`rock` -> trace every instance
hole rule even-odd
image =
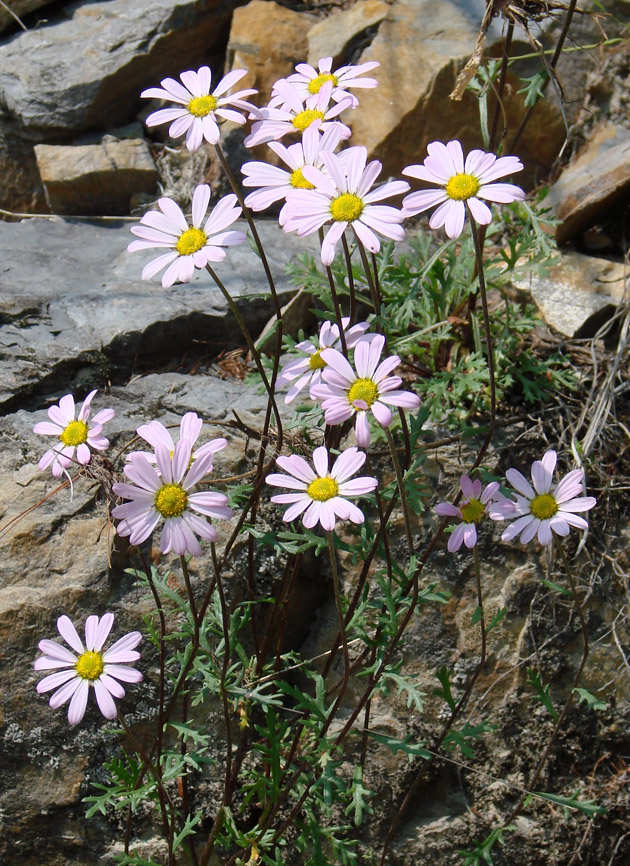
[[[603,123],[594,133],[574,162],[566,168],[550,189],[547,201],[553,206],[556,216],[563,222],[556,228],[556,239],[559,244],[566,242],[583,230],[595,224],[602,215],[614,204],[628,194],[630,187],[630,129],[608,123]]]
[[[474,47],[485,4],[478,2],[463,5],[452,1],[436,4],[430,0],[398,0],[381,24],[371,44],[361,55],[360,62],[378,60],[382,66],[373,73],[379,82],[378,88],[360,93],[361,107],[344,115],[344,120],[353,128],[353,142],[365,145],[371,155],[383,161],[385,175],[398,175],[404,166],[423,161],[426,155],[426,144],[433,140],[460,139],[466,149],[481,147],[478,100],[468,92],[459,103],[449,99],[458,71],[470,57]],[[560,113],[552,104],[544,102],[537,111],[536,123],[528,125],[517,151],[526,166],[526,171],[519,175],[519,182],[528,183],[539,173],[549,168],[564,139],[564,128]],[[516,79],[510,79],[505,105],[509,128],[515,130],[524,112],[521,98],[514,93],[521,86]],[[501,37],[500,25],[494,22],[487,33],[487,48],[497,45]]]
[[[270,0],[253,0],[245,6],[235,9],[232,20],[228,45],[229,68],[246,68],[249,74],[239,82],[239,87],[254,87],[259,91],[258,104],[265,104],[269,99],[272,87],[276,80],[292,73],[296,63],[303,62],[308,52],[307,34],[316,20],[314,16],[304,13],[295,12]]]
[[[348,52],[356,42],[361,37],[369,30],[376,27],[386,17],[392,6],[382,0],[359,0],[355,4],[344,10],[337,12],[318,22],[308,31],[308,63],[316,67],[319,59],[323,57],[332,56],[337,66],[346,62]]]
[[[62,382],[67,391],[72,383],[90,384],[128,376],[137,365],[153,364],[165,355],[178,360],[193,353],[217,354],[221,348],[244,345],[236,324],[228,315],[226,302],[207,274],[198,272],[191,282],[163,290],[158,278],[147,283],[140,280],[141,267],[153,257],[152,252],[128,254],[125,248],[132,238],[128,225],[99,226],[54,219],[0,224],[0,248],[5,265],[0,278],[0,336],[4,362],[0,368],[0,406],[7,410],[15,398],[52,389]],[[247,243],[229,249],[226,260],[217,266],[217,272],[236,301],[256,337],[273,311],[260,262]],[[314,250],[318,242],[284,234],[274,222],[258,224],[283,304],[293,291],[283,271],[295,253]]]
[[[62,143],[89,129],[105,129],[131,122],[141,106],[140,91],[149,86],[157,86],[162,78],[205,63],[217,65],[232,9],[239,0],[210,0],[202,4],[193,0],[141,0],[130,5],[126,0],[107,0],[107,2],[77,3],[68,8],[69,18],[51,24],[45,28],[20,33],[0,47],[0,107],[3,117],[0,127],[0,154],[3,158],[0,174],[0,207],[10,210],[26,209],[30,200],[38,203],[32,143],[51,141]],[[28,162],[30,174],[23,167],[23,160]],[[19,184],[13,179],[16,174],[22,176]]]
[[[623,264],[571,252],[559,256],[556,264],[550,268],[548,276],[542,277],[532,273],[529,278],[512,282],[517,289],[530,292],[545,322],[565,336],[579,338],[591,337],[614,313],[618,305],[623,299],[626,276]]]
[[[159,177],[156,167],[146,142],[141,139],[125,139],[120,141],[107,136],[101,144],[78,146],[49,145],[43,144],[35,146],[36,158],[52,212],[57,214],[122,215],[129,213],[130,196],[139,193],[156,194]]]

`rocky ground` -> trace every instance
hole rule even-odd
[[[39,638],[52,635],[56,616],[114,610],[121,630],[137,628],[150,603],[126,573],[122,547],[110,558],[112,534],[98,486],[83,482],[55,493],[52,478],[36,469],[43,445],[31,427],[62,394],[98,388],[98,406],[113,406],[117,416],[109,426],[114,450],[130,441],[138,424],[156,417],[168,424],[190,409],[207,419],[207,437],[225,435],[231,443],[216,462],[222,478],[248,470],[249,430],[260,429],[264,401],[242,378],[246,365],[238,330],[219,293],[204,276],[169,290],[139,280],[142,254],[127,255],[130,216],[137,218],[161,190],[185,202],[201,176],[219,188],[219,171],[209,150],[190,157],[158,134],[149,138],[141,122],[149,110],[138,94],[167,75],[208,62],[214,70],[246,66],[262,94],[298,61],[333,54],[339,62],[380,60],[379,85],[352,118],[353,133],[393,176],[404,165],[423,160],[426,142],[455,136],[478,147],[477,105],[466,96],[455,111],[446,97],[474,48],[485,3],[475,0],[369,0],[297,3],[167,0],[55,2],[14,0],[0,14],[0,207],[7,220],[0,223],[0,440],[4,457],[0,470],[0,737],[4,741],[0,769],[0,863],[30,866],[112,863],[121,836],[118,816],[85,820],[82,801],[117,743],[93,708],[77,731],[35,695],[33,663]],[[530,413],[506,404],[492,458],[499,469],[535,458],[546,443],[568,451],[571,431],[580,423],[592,467],[589,488],[601,501],[600,517],[580,555],[580,581],[588,597],[592,657],[585,681],[608,706],[603,712],[576,705],[541,785],[595,799],[608,810],[606,816],[565,816],[560,806],[534,805],[495,856],[496,866],[623,866],[630,857],[628,802],[630,723],[630,631],[627,491],[630,487],[627,284],[630,174],[630,49],[620,22],[630,11],[627,0],[606,3],[610,19],[577,16],[569,44],[596,47],[566,55],[559,68],[566,104],[551,98],[537,108],[519,146],[529,190],[549,186],[561,249],[550,277],[513,285],[515,297],[534,298],[547,324],[539,329],[540,341],[564,341],[582,378],[580,389]],[[540,583],[548,564],[525,561],[519,548],[496,548],[489,535],[484,539],[485,587],[491,605],[508,607],[507,625],[497,628],[472,721],[490,712],[499,723],[472,768],[438,762],[423,781],[390,850],[391,866],[428,861],[449,866],[514,803],[549,732],[549,722],[527,697],[525,667],[534,658],[561,693],[579,657],[578,627],[569,605]],[[442,550],[432,559],[428,575],[453,593],[444,611],[422,612],[411,624],[404,648],[406,667],[430,683],[441,664],[457,664],[463,679],[476,660],[469,622],[474,608],[468,562]],[[418,767],[382,748],[370,784],[379,794],[379,807],[362,831],[362,852],[378,847]],[[246,247],[235,247],[219,271],[253,331],[259,334],[272,313],[255,255]],[[295,611],[294,647],[313,655],[323,646],[335,610],[315,562],[303,579],[304,607]],[[394,736],[430,734],[440,719],[416,716],[394,695],[375,704],[372,723]],[[264,220],[260,227],[284,303],[295,293],[283,268],[304,245]],[[122,705],[142,732],[155,704],[155,662],[149,656],[144,682]],[[443,491],[467,452],[454,443],[432,450],[428,482]],[[529,24],[532,36],[552,45],[559,25],[547,19]],[[147,820],[140,831],[139,852],[159,858],[159,845]],[[487,33],[487,51],[500,54],[504,23],[497,17]],[[507,114],[512,129],[525,111],[513,80]],[[226,141],[233,166],[243,159],[242,133],[234,128]],[[208,565],[200,559],[192,580],[202,586]],[[524,29],[516,29],[523,55],[532,50]],[[216,793],[210,779],[201,793],[211,808]],[[273,573],[274,562],[260,560],[261,573]],[[618,41],[602,46],[602,28]],[[311,323],[298,315],[293,331]]]

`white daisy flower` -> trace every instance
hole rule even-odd
[[[536,536],[543,546],[551,543],[554,531],[558,536],[568,536],[571,526],[581,529],[588,529],[588,521],[577,513],[585,512],[596,506],[597,500],[593,497],[584,496],[584,469],[577,469],[570,472],[552,489],[553,476],[558,456],[554,450],[548,450],[540,461],[535,461],[532,465],[531,474],[533,487],[518,470],[511,468],[506,471],[506,478],[516,491],[515,501],[508,500],[504,503],[494,503],[489,515],[494,519],[518,518],[502,533],[502,541],[508,541],[519,535],[521,543],[526,544]]]
[[[246,239],[245,232],[224,230],[240,217],[242,211],[234,194],[225,195],[215,206],[202,228],[211,195],[210,186],[203,184],[196,187],[192,199],[192,223],[188,222],[181,208],[171,198],[163,197],[158,200],[159,211],[150,211],[144,214],[139,225],[131,227],[131,232],[142,239],[131,242],[126,249],[130,252],[154,248],[170,250],[151,261],[142,270],[142,280],[149,280],[166,266],[161,285],[167,289],[177,281],[190,282],[195,269],[203,269],[210,262],[220,262],[227,256],[223,247],[243,243]]]
[[[160,521],[165,519],[160,541],[162,553],[174,552],[180,555],[200,556],[202,551],[196,536],[215,542],[218,536],[215,528],[203,518],[228,519],[234,514],[227,504],[227,497],[223,494],[210,491],[195,492],[196,485],[201,482],[210,470],[214,454],[208,453],[191,463],[191,446],[189,440],[181,439],[175,444],[172,459],[167,449],[159,445],[155,448],[156,468],[141,454],[130,463],[125,465],[124,472],[133,484],[115,483],[112,487],[114,494],[130,501],[112,508],[112,516],[121,521],[116,529],[120,536],[129,536],[130,544],[139,545],[149,537]]]
[[[37,422],[32,429],[38,435],[54,436],[60,441],[44,454],[38,464],[38,469],[44,469],[52,464],[52,475],[58,479],[74,460],[82,465],[87,465],[91,458],[91,449],[99,451],[104,450],[109,446],[109,440],[102,436],[102,424],[112,419],[116,413],[110,408],[104,409],[97,413],[90,422],[91,402],[98,390],[93,390],[87,395],[77,415],[76,408],[73,396],[68,394],[61,398],[58,405],[52,406],[47,410],[51,421]]]
[[[142,92],[141,97],[162,99],[178,103],[184,107],[161,109],[147,116],[146,125],[150,127],[170,122],[169,135],[175,139],[186,134],[186,147],[192,152],[197,150],[204,139],[213,145],[220,141],[220,131],[216,117],[243,125],[246,121],[246,117],[234,108],[248,111],[255,110],[254,106],[244,100],[244,97],[254,95],[257,91],[253,89],[242,90],[230,95],[224,94],[246,74],[247,70],[241,69],[233,70],[221,79],[216,87],[211,91],[211,70],[206,65],[195,71],[191,70],[180,73],[181,84],[172,78],[165,78],[161,83],[163,88],[150,88]]]
[[[52,640],[39,641],[39,649],[45,655],[35,660],[35,671],[61,669],[41,680],[35,688],[39,694],[55,689],[48,703],[54,710],[69,701],[68,720],[71,725],[76,725],[84,718],[90,686],[94,688],[97,703],[103,716],[111,720],[118,714],[114,698],[121,699],[126,693],[119,681],[134,683],[140,682],[143,678],[141,673],[128,665],[138,660],[141,655],[134,649],[143,638],[139,631],[129,633],[117,641],[107,650],[102,649],[110,633],[114,620],[114,614],[106,613],[103,617],[89,616],[85,623],[85,646],[81,640],[72,622],[65,614],[57,619],[57,628],[61,636],[74,652]]]
[[[288,76],[286,80],[302,100],[307,101],[317,95],[325,84],[330,82],[332,86],[330,97],[337,102],[350,96],[352,108],[358,107],[359,102],[355,96],[347,93],[347,88],[375,88],[378,84],[376,79],[358,77],[380,65],[378,61],[367,62],[359,65],[346,65],[332,72],[333,57],[326,57],[319,60],[316,68],[305,63],[296,64],[296,72]],[[277,90],[275,85],[271,96],[277,96]]]
[[[327,321],[322,324],[319,333],[317,346],[309,340],[301,341],[294,348],[307,356],[287,362],[282,368],[276,382],[276,387],[280,388],[287,384],[293,382],[285,398],[285,403],[291,403],[306,386],[311,387],[320,383],[322,376],[322,372],[327,365],[321,355],[322,350],[326,348],[341,348],[341,342],[338,324]],[[352,349],[365,334],[369,327],[369,322],[360,322],[348,328],[350,317],[342,317],[342,324],[347,348]]]
[[[266,477],[266,483],[274,486],[290,488],[298,492],[271,496],[271,502],[290,505],[283,515],[283,520],[289,522],[303,514],[302,522],[306,528],[313,528],[318,522],[326,532],[334,530],[337,518],[351,521],[358,524],[363,523],[365,518],[363,512],[346,498],[364,495],[374,490],[378,485],[377,479],[368,476],[350,479],[365,462],[366,454],[353,447],[341,452],[329,471],[329,451],[323,445],[313,451],[314,471],[306,460],[297,454],[276,458],[276,464],[290,474],[272,474]]]
[[[169,430],[156,419],[137,428],[136,433],[155,449],[158,445],[166,449],[172,458],[175,447],[175,443]],[[181,419],[179,430],[179,439],[188,441],[192,449],[200,435],[203,424],[202,420],[195,412],[188,412]],[[223,438],[214,438],[192,452],[191,460],[193,461],[208,454],[213,455],[227,446],[227,440]],[[133,461],[138,454],[142,455],[151,463],[156,464],[155,452],[135,451],[126,454],[126,462]],[[213,468],[211,462],[209,472]]]

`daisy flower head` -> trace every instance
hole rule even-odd
[[[204,139],[211,144],[217,144],[221,138],[217,118],[228,120],[241,125],[246,122],[246,117],[234,108],[249,111],[256,109],[243,98],[257,93],[254,89],[242,90],[227,96],[228,91],[248,72],[244,69],[233,70],[221,79],[214,89],[211,88],[211,70],[206,65],[195,71],[191,70],[180,73],[180,82],[166,77],[161,83],[162,87],[145,89],[140,95],[145,98],[155,98],[177,103],[181,107],[161,109],[147,116],[146,125],[151,127],[170,122],[169,135],[174,138],[186,135],[186,146],[190,152],[198,150]]]
[[[159,421],[154,420],[137,428],[136,433],[155,449],[159,445],[166,449],[172,457],[175,447],[175,443],[169,430]],[[194,412],[188,412],[182,417],[179,427],[179,438],[188,441],[192,449],[200,435],[203,424],[202,419]],[[204,444],[192,452],[191,462],[207,454],[213,455],[227,446],[227,440],[223,438],[216,438]],[[133,461],[138,454],[142,454],[149,462],[156,464],[155,452],[135,451],[127,454],[126,461]],[[209,472],[213,468],[211,462]]]
[[[201,556],[201,548],[196,536],[215,542],[218,536],[215,527],[203,518],[230,519],[233,513],[227,505],[227,497],[223,494],[210,491],[194,491],[195,486],[208,474],[212,465],[213,455],[210,451],[191,464],[191,445],[187,439],[180,439],[175,445],[172,457],[166,447],[159,445],[155,448],[156,468],[141,453],[124,467],[124,473],[132,483],[115,483],[112,487],[114,494],[130,501],[112,508],[112,516],[121,521],[116,529],[120,536],[129,536],[130,544],[139,545],[148,538],[162,519],[164,520],[160,542],[162,553],[174,552],[179,555]]]
[[[267,476],[266,482],[273,486],[288,488],[296,492],[271,496],[271,502],[290,505],[283,515],[283,521],[291,521],[303,514],[302,521],[306,528],[312,528],[319,523],[325,531],[334,531],[337,518],[359,524],[364,522],[364,513],[347,499],[371,493],[378,485],[377,479],[367,476],[352,478],[365,462],[366,454],[353,447],[345,450],[337,458],[329,470],[329,452],[323,445],[313,451],[313,468],[304,458],[298,455],[277,458],[275,463],[289,475],[277,473]]]
[[[494,502],[498,500],[506,503],[506,509],[510,507],[508,501],[499,490],[499,482],[492,482],[484,487],[479,479],[471,480],[469,476],[463,475],[460,480],[460,488],[464,497],[458,506],[445,502],[439,503],[435,508],[436,513],[441,516],[459,518],[460,522],[455,528],[449,537],[447,547],[449,552],[455,552],[459,550],[462,544],[471,549],[477,544],[477,525],[490,511]]]
[[[91,458],[91,449],[98,451],[105,450],[109,445],[109,440],[102,435],[102,425],[113,418],[116,412],[110,408],[101,410],[90,420],[91,402],[97,391],[93,390],[85,397],[78,414],[72,394],[68,394],[61,398],[58,404],[47,409],[50,420],[36,423],[33,428],[34,433],[56,437],[59,441],[42,456],[38,464],[38,469],[45,469],[52,464],[52,475],[58,479],[74,460],[82,465],[87,465]]]
[[[392,181],[370,191],[383,166],[377,159],[367,164],[367,148],[360,146],[347,148],[342,154],[322,152],[321,157],[326,173],[313,166],[304,166],[303,174],[315,189],[295,189],[286,195],[286,217],[283,225],[284,231],[295,231],[300,237],[312,234],[327,223],[332,222],[323,240],[320,259],[326,267],[333,263],[337,244],[347,227],[351,226],[359,239],[369,251],[375,253],[380,250],[380,242],[375,232],[397,241],[404,239],[403,212],[397,208],[376,203],[385,199],[406,192],[410,185],[404,181]]]
[[[57,620],[58,632],[71,649],[53,640],[43,640],[39,642],[39,649],[44,655],[36,660],[34,666],[35,670],[57,670],[40,680],[36,688],[39,694],[55,689],[48,703],[54,710],[69,701],[68,720],[71,725],[77,724],[84,718],[90,687],[93,687],[100,712],[106,719],[113,719],[118,714],[114,698],[121,699],[126,693],[119,681],[130,683],[140,682],[143,678],[142,674],[128,665],[140,659],[140,654],[135,649],[142,639],[142,634],[136,630],[117,640],[109,649],[102,651],[114,621],[114,614],[107,613],[100,618],[95,615],[88,616],[85,623],[85,645],[81,639],[73,623],[65,614]]]
[[[489,224],[492,217],[490,209],[481,199],[493,202],[506,203],[525,200],[525,193],[521,188],[509,183],[494,183],[498,179],[512,174],[523,169],[523,165],[516,156],[497,157],[477,149],[470,152],[465,160],[461,144],[456,139],[445,144],[436,140],[427,146],[428,155],[423,164],[407,166],[401,173],[435,185],[440,189],[411,192],[403,201],[403,210],[406,218],[438,205],[429,220],[430,227],[436,229],[444,226],[447,235],[452,239],[462,234],[467,207],[476,222],[483,225]]]
[[[550,545],[554,533],[563,537],[569,534],[571,526],[580,529],[588,529],[588,521],[578,513],[588,511],[596,505],[597,501],[594,497],[584,496],[584,469],[577,469],[570,472],[554,486],[553,477],[558,456],[554,450],[548,450],[541,460],[534,461],[531,470],[532,485],[519,470],[511,468],[506,471],[506,478],[516,492],[514,501],[496,503],[489,515],[495,519],[505,519],[516,518],[502,534],[502,541],[508,541],[518,536],[524,545],[536,537],[542,545]],[[513,507],[508,511],[509,504]]]
[[[276,83],[277,95],[271,99],[267,107],[258,109],[251,115],[254,120],[250,134],[244,141],[245,147],[252,147],[272,141],[276,141],[288,134],[295,133],[303,134],[305,130],[314,125],[324,131],[334,124],[339,126],[340,136],[344,140],[350,137],[351,129],[336,119],[344,110],[351,107],[352,100],[350,96],[330,106],[331,83],[324,85],[313,100],[308,103],[301,99],[285,80],[280,80]]]
[[[192,223],[188,222],[182,210],[172,199],[164,197],[158,200],[159,209],[145,213],[139,224],[131,228],[131,232],[141,239],[130,242],[127,248],[129,252],[154,248],[167,250],[143,267],[142,280],[149,280],[165,267],[161,286],[168,288],[177,281],[189,283],[196,268],[201,270],[210,262],[220,262],[227,256],[223,247],[243,243],[246,239],[245,232],[224,230],[242,215],[235,194],[228,194],[219,201],[203,225],[211,195],[210,187],[203,183],[195,188],[192,200]]]
[[[334,348],[341,345],[341,340],[338,325],[329,321],[325,321],[320,328],[317,346],[309,340],[301,341],[294,347],[306,356],[293,360],[283,366],[276,381],[276,387],[280,388],[290,383],[292,384],[285,398],[285,403],[291,403],[306,386],[312,386],[320,383],[323,369],[327,366],[320,354],[324,348]],[[349,316],[341,319],[347,349],[353,348],[359,340],[363,338],[369,327],[369,322],[360,322],[348,328],[350,321]]]
[[[305,130],[301,141],[286,147],[279,142],[269,142],[269,147],[285,164],[289,170],[274,166],[264,162],[247,162],[240,168],[244,176],[243,187],[261,187],[247,195],[244,203],[254,211],[264,210],[275,202],[286,198],[287,193],[293,189],[313,189],[314,187],[304,176],[302,170],[305,165],[313,165],[319,168],[323,167],[320,157],[321,151],[334,151],[342,138],[341,124],[330,124],[322,134],[318,125],[312,125]],[[282,225],[285,207],[279,216]]]
[[[411,392],[398,389],[402,382],[401,377],[389,375],[400,363],[400,356],[392,355],[380,361],[386,338],[376,334],[371,340],[360,339],[354,347],[354,369],[341,352],[333,348],[323,349],[321,355],[327,366],[322,372],[323,384],[311,386],[311,395],[316,399],[321,399],[326,424],[337,425],[355,416],[355,436],[359,447],[366,448],[370,445],[370,434],[368,414],[372,414],[381,427],[389,427],[393,418],[389,405],[412,410],[417,409],[420,404],[420,398]]]
[[[337,102],[350,96],[352,102],[351,107],[356,108],[359,103],[355,96],[347,93],[347,88],[375,88],[378,84],[376,79],[359,77],[381,65],[376,61],[368,62],[358,65],[349,65],[341,67],[333,72],[332,69],[333,57],[326,57],[319,60],[316,68],[306,63],[295,65],[296,72],[287,77],[286,81],[290,84],[300,98],[305,101],[312,100],[320,91],[324,85],[330,82],[332,86],[330,98]],[[277,94],[275,85],[272,96]]]

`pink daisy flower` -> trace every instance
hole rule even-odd
[[[160,446],[166,449],[172,458],[175,447],[175,443],[168,429],[161,423],[155,420],[138,427],[136,433],[155,449]],[[203,421],[195,412],[188,412],[181,419],[179,431],[179,439],[188,441],[192,449],[202,431]],[[192,452],[191,460],[193,461],[208,454],[213,455],[227,446],[227,440],[223,438],[216,438],[206,443]],[[155,452],[135,451],[127,454],[126,461],[133,461],[137,455],[141,454],[151,463],[156,463]],[[213,467],[211,462],[209,469],[210,472]]]
[[[171,78],[165,78],[161,83],[163,88],[150,88],[142,92],[141,97],[162,99],[180,104],[182,108],[163,108],[149,115],[146,120],[146,126],[151,127],[165,123],[170,123],[169,134],[174,139],[186,134],[186,147],[192,152],[197,150],[204,139],[213,145],[220,140],[220,131],[216,117],[243,125],[247,118],[234,108],[249,111],[256,108],[242,98],[255,94],[257,91],[253,89],[242,90],[230,95],[224,94],[246,74],[247,70],[241,69],[233,70],[221,79],[216,87],[211,91],[211,71],[206,65],[195,71],[185,71],[180,74],[181,83]]]
[[[459,518],[461,522],[453,531],[449,537],[447,547],[449,552],[457,552],[462,544],[471,549],[477,544],[477,531],[476,526],[490,511],[494,502],[498,500],[506,503],[510,502],[499,492],[499,482],[490,482],[484,489],[480,480],[471,480],[466,474],[460,478],[460,487],[465,499],[457,506],[447,502],[439,503],[435,508],[436,513],[442,516],[455,517]]]
[[[303,514],[302,522],[306,528],[313,528],[318,522],[326,532],[334,530],[337,518],[359,524],[364,522],[364,514],[357,506],[348,501],[347,497],[353,498],[372,492],[378,485],[377,479],[368,476],[351,479],[364,463],[367,455],[354,447],[347,449],[338,456],[329,471],[329,451],[323,446],[313,450],[314,471],[305,459],[297,455],[276,458],[277,465],[290,475],[274,474],[267,476],[266,481],[270,485],[289,488],[297,492],[271,496],[271,502],[290,505],[283,515],[283,521],[291,521]]]
[[[400,363],[400,357],[393,355],[380,362],[385,340],[382,335],[376,335],[370,340],[359,340],[354,349],[354,362],[356,371],[338,350],[330,348],[322,350],[321,356],[327,365],[322,374],[325,383],[311,386],[311,395],[317,399],[321,399],[326,423],[332,425],[340,424],[354,416],[356,441],[360,447],[367,448],[370,443],[370,432],[367,413],[372,414],[380,425],[387,428],[392,422],[392,413],[386,404],[413,410],[420,406],[420,399],[416,394],[398,389],[402,382],[401,377],[389,375]]]
[[[85,623],[85,647],[70,619],[63,614],[57,621],[57,631],[74,652],[52,640],[39,641],[39,649],[45,655],[35,660],[35,671],[61,669],[41,679],[36,688],[39,694],[55,689],[48,703],[54,710],[69,701],[68,720],[71,725],[76,725],[83,719],[87,704],[89,689],[93,687],[100,712],[106,719],[113,719],[118,714],[114,698],[121,699],[126,693],[119,681],[130,683],[140,682],[143,678],[141,673],[127,665],[138,660],[141,655],[134,649],[143,638],[139,631],[129,633],[117,641],[107,650],[102,649],[110,633],[114,620],[114,614],[106,613],[103,617],[89,616]]]
[[[244,203],[254,211],[264,210],[272,204],[286,197],[287,193],[293,189],[313,189],[314,187],[304,176],[302,172],[303,165],[313,165],[320,168],[324,165],[320,158],[321,151],[334,151],[341,139],[340,124],[331,124],[322,135],[317,125],[310,126],[304,132],[302,141],[287,147],[278,142],[269,142],[269,146],[288,167],[289,171],[260,161],[245,163],[241,169],[244,176],[243,187],[262,187],[248,194]],[[280,225],[284,222],[285,208],[280,213]]]
[[[312,100],[329,81],[332,85],[330,97],[336,102],[349,96],[352,101],[351,107],[356,108],[359,103],[355,96],[347,93],[347,88],[375,88],[378,83],[376,79],[358,77],[380,65],[377,61],[368,62],[358,65],[350,65],[344,66],[332,72],[333,57],[326,57],[319,60],[316,68],[305,63],[296,64],[296,72],[285,79],[303,101]],[[276,96],[276,85],[271,95]]]
[[[589,511],[598,503],[594,497],[584,496],[584,469],[577,469],[570,472],[556,485],[552,487],[557,458],[555,450],[548,450],[540,461],[534,461],[531,470],[532,484],[515,468],[507,469],[506,478],[516,491],[515,499],[494,505],[490,515],[494,520],[517,518],[502,534],[502,541],[508,541],[520,535],[520,541],[525,545],[536,536],[542,545],[550,544],[554,533],[563,537],[569,534],[571,526],[581,529],[588,529],[588,521],[577,513]]]
[[[276,387],[280,388],[293,382],[285,398],[285,403],[291,403],[306,386],[312,386],[320,383],[323,369],[327,366],[321,355],[322,349],[331,347],[335,348],[341,345],[338,325],[326,320],[321,326],[318,338],[318,347],[308,340],[297,343],[295,347],[307,357],[295,359],[284,365],[276,381]],[[369,322],[360,322],[349,328],[350,319],[344,316],[342,323],[347,348],[352,349],[365,334],[369,327]]]
[[[314,99],[307,105],[295,92],[285,80],[276,81],[277,94],[265,108],[256,109],[252,116],[254,120],[250,134],[244,141],[245,147],[252,147],[278,139],[289,133],[302,133],[313,124],[325,132],[332,124],[338,125],[341,139],[350,138],[351,130],[336,119],[345,109],[351,107],[351,97],[329,106],[332,85],[329,83],[323,86]]]
[[[185,439],[181,439],[175,444],[172,459],[167,449],[159,444],[155,450],[157,469],[141,454],[124,467],[124,472],[133,484],[115,483],[111,488],[116,495],[129,501],[112,509],[113,517],[120,520],[117,530],[120,536],[129,536],[130,544],[139,545],[149,537],[160,521],[165,519],[160,541],[162,553],[174,552],[180,555],[200,556],[202,551],[195,535],[215,542],[218,536],[215,528],[199,515],[221,519],[230,519],[233,513],[227,505],[227,496],[210,491],[193,492],[195,487],[209,473],[214,455],[210,452],[191,463],[191,444]]]
[[[302,169],[304,176],[315,188],[311,190],[296,189],[286,194],[286,217],[283,227],[285,231],[296,231],[299,236],[306,236],[316,231],[328,222],[333,222],[324,238],[321,250],[321,262],[328,267],[333,262],[337,244],[346,228],[351,225],[357,236],[369,251],[374,253],[380,250],[380,242],[374,231],[400,242],[404,237],[404,230],[401,225],[403,213],[395,207],[376,204],[382,200],[405,192],[410,186],[404,181],[389,182],[370,192],[372,187],[382,168],[382,164],[375,159],[366,166],[367,154],[366,148],[358,146],[349,148],[341,154],[321,153],[321,159],[328,174],[313,166],[306,166]]]
[[[516,156],[497,157],[493,154],[477,150],[470,151],[464,163],[464,155],[460,141],[453,140],[445,144],[436,140],[427,146],[428,155],[423,164],[407,166],[401,173],[438,186],[440,190],[427,190],[412,192],[403,200],[403,210],[406,218],[438,205],[429,221],[430,227],[435,229],[444,226],[447,235],[452,238],[458,237],[463,231],[467,206],[476,222],[483,225],[489,224],[492,217],[491,211],[481,199],[502,203],[525,200],[525,193],[520,187],[507,183],[494,183],[498,179],[523,169],[523,165]]]
[[[131,242],[127,248],[129,252],[154,248],[169,250],[151,261],[142,270],[142,280],[149,280],[166,266],[162,279],[163,287],[168,288],[177,281],[190,282],[195,269],[202,269],[210,262],[220,262],[227,256],[223,247],[243,243],[247,236],[241,231],[225,231],[241,214],[241,209],[234,194],[227,195],[219,201],[202,227],[211,195],[210,186],[203,184],[196,187],[192,200],[192,224],[188,222],[181,208],[171,199],[164,197],[158,200],[159,211],[150,211],[144,214],[139,225],[131,227],[131,232],[142,239]]]
[[[93,390],[87,395],[77,415],[73,396],[68,394],[61,398],[58,404],[47,409],[50,420],[36,423],[33,428],[35,434],[53,436],[60,441],[43,455],[38,464],[38,469],[44,469],[52,464],[52,475],[58,479],[74,460],[82,465],[87,465],[91,458],[91,449],[98,451],[105,450],[109,445],[109,440],[102,436],[102,425],[113,418],[116,412],[110,408],[104,409],[97,413],[90,423],[91,402],[97,391]]]

